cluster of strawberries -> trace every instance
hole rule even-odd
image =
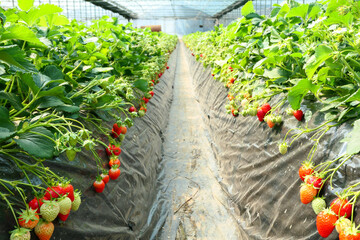
[[[110,159],[109,160],[108,165],[110,168],[110,170],[106,170],[104,169],[101,174],[97,176],[95,182],[94,180],[93,186],[96,192],[100,193],[104,191],[105,186],[109,181],[110,179],[115,180],[119,177],[121,172],[120,169],[120,161],[118,157],[121,153],[121,149],[119,145],[109,144],[110,145],[106,148],[106,152]],[[121,142],[125,137],[126,132],[127,134],[127,127],[123,125],[118,126],[118,122],[113,124],[112,132],[112,136],[115,138],[119,138]]]
[[[144,96],[141,100],[139,110],[137,110],[135,106],[132,106],[127,110],[131,113],[137,113],[139,117],[143,117],[146,113],[147,111],[147,107],[146,105],[154,95],[154,93],[152,90],[147,93],[146,92]],[[152,87],[160,82],[159,78],[160,79],[164,73],[165,69],[169,69],[169,67],[166,63],[165,66],[162,72],[158,73],[155,79],[151,80],[150,87]]]
[[[71,211],[77,211],[81,203],[80,191],[74,191],[73,186],[68,182],[55,185],[47,188],[43,197],[35,197],[26,205],[26,209],[20,210],[18,220],[19,226],[20,227],[11,232],[10,240],[16,240],[14,239],[30,240],[30,231],[33,229],[40,240],[49,240],[53,234],[54,228],[54,224],[52,223],[57,217],[62,221],[66,221]]]
[[[339,240],[360,240],[360,233],[355,226],[355,224],[349,218],[351,217],[353,208],[353,203],[349,201],[346,196],[339,196],[331,202],[329,208],[326,208],[326,202],[324,198],[319,196],[321,190],[324,184],[324,181],[322,175],[314,170],[312,164],[305,161],[299,169],[299,175],[303,183],[300,189],[300,199],[303,204],[307,204],[312,203],[312,208],[317,215],[316,222],[318,233],[325,238],[331,234],[335,228],[339,235]]]
[[[96,180],[94,181],[93,186],[96,192],[101,193],[105,189],[105,185],[111,180],[115,180],[119,177],[121,172],[119,167],[121,163],[118,157],[121,152],[120,144],[115,145],[113,144],[108,144],[110,145],[106,148],[106,152],[110,159],[108,164],[111,170],[103,170],[101,174],[97,176]],[[143,117],[147,111],[146,105],[149,101],[154,95],[154,93],[152,90],[145,94],[145,96],[141,100],[139,111],[133,106],[130,107],[128,111],[131,113],[137,113],[139,117]],[[126,126],[116,123],[114,123],[111,132],[111,134],[114,139],[119,139],[121,144],[124,139],[127,132]],[[157,75],[156,80],[152,80],[150,84],[151,88],[155,84],[159,83],[159,78],[161,78],[164,72],[165,68],[168,69],[170,67],[165,64],[164,70]]]

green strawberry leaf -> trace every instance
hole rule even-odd
[[[33,8],[27,12],[19,12],[18,14],[20,18],[26,22],[29,26],[33,26],[42,16],[44,16],[55,13],[59,13],[63,10],[59,7],[55,5],[51,4],[43,4],[36,8]],[[27,0],[23,0],[25,1]]]
[[[253,3],[252,1],[248,1],[241,9],[241,14],[242,16],[246,16],[251,13],[255,13],[255,9],[254,8]]]
[[[16,133],[15,131],[11,131],[7,128],[0,127],[0,141],[6,139],[7,139],[15,135]]]
[[[28,11],[32,6],[33,8],[34,1],[35,0],[18,0],[18,4],[19,8],[25,11]]]
[[[354,127],[351,132],[347,135],[348,136],[340,141],[343,142],[347,142],[347,146],[346,151],[347,154],[356,154],[360,152],[360,145],[359,141],[360,137],[360,120],[358,120],[354,122]]]
[[[140,79],[138,80],[136,80],[133,84],[134,87],[139,89],[140,90],[144,92],[147,92],[148,90],[148,82],[146,80]]]
[[[15,131],[15,126],[11,120],[9,118],[9,112],[4,106],[0,106],[0,126],[1,128],[5,128],[9,130],[9,132]]]
[[[64,104],[56,107],[57,110],[66,112],[71,113],[76,113],[80,111],[80,107],[76,106],[68,105]]]
[[[64,79],[64,76],[62,72],[58,67],[53,65],[48,65],[50,66],[46,66],[46,68],[45,68],[43,73],[47,76],[52,80],[57,80]]]
[[[325,45],[319,45],[315,50],[315,54],[311,57],[309,59],[304,66],[305,71],[309,79],[311,79],[313,76],[318,67],[326,60],[332,56],[333,50],[329,47]]]
[[[27,27],[22,25],[11,25],[10,27],[6,28],[5,32],[2,34],[0,40],[3,41],[15,39],[21,40],[33,43],[43,47],[46,47],[36,36],[34,32]]]
[[[0,99],[4,99],[8,100],[13,107],[17,110],[21,110],[23,107],[21,100],[17,94],[1,91],[0,92]]]
[[[8,65],[8,66],[16,68],[16,70],[23,72],[35,72],[37,71],[34,66],[31,62],[25,59],[25,55],[23,51],[16,45],[10,45],[8,46],[1,46],[0,49],[0,61]]]
[[[298,109],[300,108],[300,104],[304,96],[310,91],[311,91],[315,96],[318,90],[319,90],[320,86],[314,85],[310,80],[306,79],[302,79],[293,87],[290,90],[288,94],[288,100],[293,110],[294,109]]]
[[[55,144],[51,139],[54,139],[54,136],[51,131],[43,127],[36,127],[27,132],[19,134],[18,139],[14,139],[14,140],[19,146],[21,148],[25,151],[34,156],[40,158],[52,158],[53,156]]]
[[[297,7],[291,9],[286,16],[287,18],[294,17],[301,17],[304,21],[308,12],[309,5],[305,4],[304,4],[302,5],[301,5]]]

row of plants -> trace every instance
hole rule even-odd
[[[360,194],[358,178],[337,194],[337,198],[327,206],[322,189],[333,190],[333,182],[336,172],[342,167],[353,160],[353,156],[359,153],[360,149],[358,138],[360,131],[360,40],[359,36],[360,24],[360,2],[351,0],[329,0],[322,3],[301,4],[291,1],[282,5],[275,4],[270,16],[261,16],[255,12],[252,2],[246,3],[241,10],[243,17],[226,27],[220,26],[211,31],[203,33],[198,32],[183,37],[186,46],[191,50],[193,56],[205,66],[211,68],[213,77],[228,89],[228,102],[225,110],[234,116],[255,117],[261,122],[266,122],[270,129],[280,129],[285,121],[290,121],[291,115],[298,120],[296,128],[290,129],[279,144],[279,152],[285,155],[299,137],[305,137],[312,142],[312,147],[299,170],[299,176],[303,182],[300,191],[301,202],[305,204],[311,203],[317,216],[316,223],[319,234],[323,237],[328,237],[336,227],[341,239],[360,239],[360,231],[354,220],[356,202]],[[342,142],[346,142],[346,151],[337,154],[336,159],[330,159],[320,162],[317,158],[316,151],[324,136],[328,136],[330,130],[343,125],[350,126],[351,123],[353,128]]]
[[[0,8],[0,158],[3,166],[12,166],[2,171],[0,179],[0,202],[3,209],[7,208],[14,219],[5,219],[16,226],[9,239],[30,239],[30,232],[33,228],[39,239],[50,239],[54,229],[53,221],[58,217],[62,221],[66,221],[71,210],[77,211],[81,202],[80,191],[75,190],[70,180],[72,175],[69,171],[67,176],[62,176],[48,168],[47,162],[57,157],[57,162],[73,161],[79,152],[85,151],[94,156],[86,161],[96,167],[98,176],[94,181],[93,186],[96,192],[102,192],[109,179],[115,180],[120,174],[120,161],[121,145],[128,128],[132,126],[134,118],[144,116],[147,109],[146,105],[154,94],[153,89],[166,68],[170,54],[175,48],[178,37],[162,33],[155,33],[147,29],[136,29],[129,25],[119,25],[117,19],[105,17],[95,21],[89,27],[75,20],[70,22],[65,16],[60,15],[62,8],[51,4],[33,5],[34,1],[18,0],[19,8],[5,10]],[[109,159],[101,159],[98,149],[107,151]],[[104,161],[109,161],[110,171],[106,169]],[[107,123],[113,123],[113,129],[108,129]]]

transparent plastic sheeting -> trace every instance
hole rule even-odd
[[[261,123],[254,117],[245,118],[240,116],[236,118],[226,113],[225,108],[227,101],[227,91],[222,83],[215,81],[211,75],[211,68],[203,68],[203,65],[195,60],[188,49],[187,54],[196,92],[205,115],[204,120],[209,127],[210,136],[213,141],[212,147],[220,167],[223,188],[230,196],[237,213],[238,224],[242,231],[242,240],[276,240],[280,239],[293,240],[313,240],[322,239],[316,230],[316,216],[312,209],[311,204],[305,205],[300,202],[299,192],[301,181],[298,175],[298,170],[312,146],[312,142],[307,137],[303,137],[294,142],[287,154],[281,155],[278,150],[278,142],[282,140],[288,130],[304,124],[298,122],[295,118],[287,117],[282,127],[277,129],[270,129],[266,123]],[[316,163],[327,160],[335,159],[344,153],[345,145],[339,141],[352,129],[350,125],[343,125],[335,129],[330,130],[322,140],[314,158]],[[324,195],[328,204],[336,197],[335,193],[359,181],[360,159],[355,157],[342,166],[334,176],[333,191],[327,184],[324,188]],[[323,115],[316,111],[318,107],[312,103],[305,103],[302,108],[311,109],[314,113],[309,127],[316,126],[323,121]],[[359,200],[356,207],[355,221],[359,224]],[[335,230],[327,239],[332,240],[338,239],[338,234]]]
[[[87,151],[81,151],[73,162],[69,162],[64,156],[46,161],[51,170],[71,179],[74,187],[82,190],[82,203],[78,211],[72,212],[65,223],[61,224],[55,219],[55,229],[52,239],[73,240],[85,239],[104,240],[123,240],[148,239],[156,221],[147,222],[151,206],[156,199],[157,169],[162,156],[162,130],[166,128],[168,119],[168,109],[171,103],[173,82],[175,71],[175,63],[177,51],[174,51],[168,63],[170,69],[166,70],[159,83],[155,88],[155,95],[148,104],[147,114],[142,118],[135,119],[134,126],[129,129],[122,145],[122,151],[120,155],[121,167],[121,175],[117,180],[111,181],[107,184],[103,193],[97,193],[93,190],[92,185],[97,173],[94,157]],[[0,199],[0,239],[9,239],[9,231],[13,229],[15,224],[11,213],[4,202]],[[13,174],[16,168],[12,167],[12,162],[0,156],[0,178],[12,180],[17,174]],[[104,148],[97,150],[106,168],[108,160]],[[114,121],[109,121],[108,125],[110,130]],[[103,138],[101,134],[94,132],[98,137]],[[18,207],[24,208],[20,201]]]

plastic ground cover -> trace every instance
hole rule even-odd
[[[212,143],[212,147],[220,167],[223,188],[230,195],[238,216],[238,223],[242,231],[242,239],[256,240],[283,239],[291,240],[306,239],[310,240],[323,239],[317,232],[316,225],[316,216],[310,205],[305,205],[300,202],[299,192],[301,180],[298,175],[298,170],[312,146],[306,137],[299,138],[291,147],[286,155],[281,155],[278,150],[278,143],[284,136],[288,130],[304,123],[299,123],[295,118],[285,117],[285,124],[277,129],[271,129],[264,123],[260,123],[255,116],[245,118],[240,116],[236,118],[226,113],[225,107],[227,100],[227,91],[222,83],[215,81],[211,75],[211,69],[203,67],[202,63],[196,61],[188,49],[187,54],[196,92],[204,113],[204,120],[210,129],[210,136]],[[329,159],[334,159],[344,153],[345,145],[339,141],[352,129],[350,125],[343,125],[328,132],[322,140],[315,156],[316,163]],[[327,184],[323,190],[328,205],[335,195],[351,183],[356,183],[359,178],[360,164],[359,157],[352,159],[340,168],[335,177],[333,191]],[[322,121],[322,114],[315,112],[310,124],[314,126]],[[306,102],[304,108],[309,108],[316,111],[316,105]],[[338,235],[335,230],[327,239],[338,239]],[[359,214],[355,214],[355,221],[359,223]],[[359,201],[355,211],[359,213]]]
[[[148,240],[147,231],[155,227],[147,224],[147,220],[151,206],[156,196],[155,192],[158,162],[162,159],[162,130],[167,126],[168,114],[167,110],[172,100],[172,91],[177,50],[174,50],[167,65],[171,68],[165,71],[154,91],[155,95],[148,104],[148,110],[146,116],[134,119],[134,126],[129,129],[121,147],[122,151],[120,156],[121,166],[121,176],[116,180],[108,183],[103,193],[95,193],[92,187],[96,174],[96,165],[92,155],[84,151],[78,154],[76,159],[72,162],[61,156],[47,162],[51,170],[72,179],[73,187],[82,190],[82,204],[77,212],[72,212],[66,222],[62,224],[55,220],[55,229],[52,239],[95,239],[99,240],[122,239],[139,239],[139,235]],[[13,229],[14,224],[11,213],[3,201],[0,201],[0,239],[9,239],[9,231]],[[0,176],[4,179],[12,179],[14,169],[6,159],[0,157]],[[106,166],[108,161],[104,147],[97,150]],[[108,125],[110,130],[113,122],[109,121]],[[95,132],[95,137],[104,137]]]

